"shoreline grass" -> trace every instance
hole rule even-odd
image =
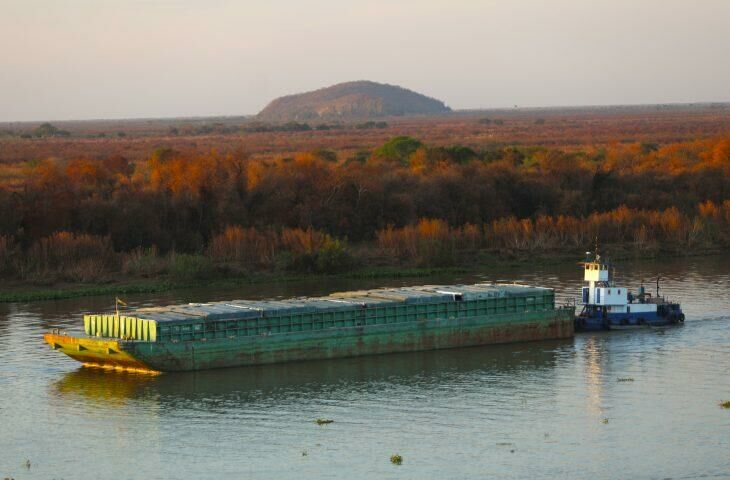
[[[203,287],[218,287],[223,288],[244,285],[280,282],[291,282],[322,278],[341,278],[364,279],[420,277],[450,273],[468,273],[468,269],[458,267],[428,268],[369,267],[342,274],[333,274],[259,273],[248,275],[224,276],[198,280],[181,281],[170,278],[165,278],[158,280],[143,280],[97,285],[71,284],[54,287],[30,285],[18,285],[8,289],[0,290],[0,303],[47,301],[93,296],[147,293],[157,293]]]
[[[504,256],[497,255],[492,252],[476,252],[476,261],[469,265],[438,267],[415,267],[386,265],[357,268],[345,273],[333,274],[317,273],[263,272],[243,274],[224,274],[201,279],[177,279],[170,275],[165,275],[156,280],[132,278],[128,281],[99,284],[70,283],[53,286],[10,282],[0,283],[0,303],[19,302],[23,303],[107,295],[149,294],[204,287],[216,287],[223,288],[254,284],[303,281],[309,279],[341,278],[345,279],[414,278],[448,274],[460,274],[477,273],[485,268],[490,270],[531,265],[553,265],[575,260],[575,254],[566,252],[556,252],[537,254],[526,252]],[[680,255],[675,252],[661,251],[641,259],[654,259],[688,257],[703,257],[717,255],[721,253],[711,250],[696,252],[686,252]],[[613,255],[614,260],[622,260],[637,258],[630,251],[623,254]]]

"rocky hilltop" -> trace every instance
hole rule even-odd
[[[366,81],[353,81],[339,84],[309,92],[280,97],[268,104],[258,115],[259,120],[272,121],[302,121],[316,119],[340,119],[444,113],[452,111],[443,102],[398,86]]]

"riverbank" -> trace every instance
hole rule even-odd
[[[163,274],[154,278],[130,277],[120,281],[86,283],[82,282],[68,282],[49,285],[7,281],[0,282],[0,303],[19,302],[31,302],[106,295],[120,296],[143,293],[157,293],[203,287],[220,288],[230,288],[243,285],[298,281],[317,278],[370,279],[416,278],[451,273],[475,273],[531,265],[544,265],[573,263],[579,260],[575,252],[558,251],[537,253],[528,251],[492,252],[474,252],[471,263],[461,259],[456,266],[430,267],[414,267],[395,265],[386,265],[358,267],[339,274],[276,272],[232,273],[223,269],[202,278],[190,278],[182,279],[171,274]],[[636,259],[656,259],[684,257],[702,257],[724,254],[721,248],[710,248],[685,252],[673,250],[655,250],[638,253],[633,250],[610,246],[611,258],[617,261]]]
[[[141,279],[103,284],[68,283],[51,286],[40,286],[28,284],[0,284],[0,303],[17,302],[29,302],[104,295],[120,295],[144,293],[156,293],[193,288],[208,287],[230,288],[235,286],[261,283],[290,282],[314,278],[378,278],[423,277],[443,273],[459,273],[469,271],[461,267],[435,268],[408,268],[381,267],[377,268],[363,268],[340,274],[298,274],[264,273],[218,277],[194,280],[177,280],[166,274],[157,280]]]

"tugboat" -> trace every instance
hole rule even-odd
[[[659,295],[659,276],[656,281],[657,287],[655,297],[646,291],[642,281],[636,296],[624,287],[616,285],[613,278],[613,269],[609,260],[603,261],[597,250],[591,259],[591,252],[586,252],[586,260],[579,263],[584,270],[584,281],[588,284],[582,288],[582,309],[575,319],[575,331],[617,330],[656,327],[683,323],[685,318],[680,305],[669,301]]]

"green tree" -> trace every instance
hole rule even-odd
[[[46,122],[40,125],[35,131],[35,136],[40,137],[50,137],[54,136],[58,134],[59,130],[58,128],[51,124]]]
[[[407,136],[398,136],[389,140],[378,149],[377,148],[375,154],[387,159],[399,161],[403,164],[407,164],[409,158],[417,149],[423,145],[422,142],[414,138]]]

